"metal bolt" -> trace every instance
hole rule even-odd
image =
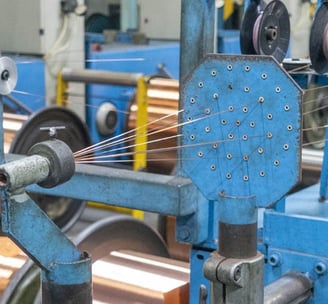
[[[227,68],[230,72],[233,68],[232,65],[229,64],[227,67]]]
[[[248,136],[247,135],[243,135],[242,138],[244,141],[248,140]]]
[[[267,116],[268,119],[271,120],[272,120],[273,116],[270,112]]]
[[[327,272],[327,268],[326,264],[322,262],[318,262],[318,264],[317,262],[314,269],[315,271],[318,275],[322,275],[326,273]]]
[[[178,230],[178,238],[181,240],[185,241],[189,240],[191,235],[190,230],[186,227],[182,227],[182,228]]]
[[[211,170],[214,171],[216,170],[216,167],[213,163],[211,166]]]
[[[191,134],[190,137],[191,140],[195,140],[195,138],[196,138],[194,134]]]
[[[227,173],[226,176],[227,179],[231,179],[232,177],[231,173]]]
[[[236,126],[240,126],[241,124],[240,120],[238,120],[235,122]]]
[[[214,150],[215,149],[218,147],[218,143],[214,143],[213,146]]]
[[[229,106],[228,109],[231,113],[234,109],[234,107],[233,106]]]
[[[263,98],[265,97],[260,96],[262,97],[259,97],[258,101],[261,103],[263,103],[265,99]]]
[[[205,130],[208,134],[209,133],[211,129],[209,129],[211,128],[207,126],[206,128],[205,126]]]
[[[256,124],[254,121],[251,121],[250,123],[250,127],[254,128]]]
[[[203,88],[204,84],[203,82],[199,82],[198,85],[200,88]]]
[[[248,108],[247,107],[243,107],[243,112],[246,113],[248,112]]]
[[[243,178],[243,179],[246,183],[249,179],[249,178],[246,174]]]
[[[288,125],[287,128],[288,131],[292,131],[293,130],[293,126],[292,125]]]
[[[249,92],[250,90],[250,89],[247,85],[244,89],[245,92]]]
[[[233,139],[234,137],[235,136],[231,133],[229,133],[228,136],[229,139]]]
[[[265,171],[260,171],[260,176],[263,177],[265,176]]]
[[[243,159],[244,161],[248,161],[249,160],[249,156],[248,155],[244,155]]]
[[[211,112],[210,108],[206,108],[205,110],[205,114],[210,114]]]
[[[275,253],[270,256],[268,261],[271,266],[275,267],[280,265],[281,263],[281,258],[279,254]]]
[[[283,149],[284,147],[285,152],[286,151],[289,149],[289,145],[288,144],[284,144]]]
[[[267,75],[268,74],[264,73],[261,75],[262,79],[265,79],[263,80],[267,79]]]
[[[198,154],[199,157],[203,157],[204,155],[202,151],[199,151]]]
[[[251,67],[247,65],[246,67],[245,65],[245,71],[248,72],[249,72],[251,68],[249,68]]]
[[[290,110],[290,106],[288,105],[289,104],[285,105],[284,109],[286,110],[284,111],[289,111]]]
[[[239,266],[237,266],[234,271],[233,278],[235,282],[238,282],[241,278],[241,267]]]
[[[192,104],[196,103],[194,102],[196,101],[194,97],[191,97],[190,99],[190,103]]]
[[[274,135],[270,132],[267,133],[267,138],[271,139],[273,136]]]
[[[279,160],[275,160],[274,163],[275,166],[279,166],[280,163]]]
[[[276,87],[275,91],[277,92],[275,93],[280,93],[281,92],[281,88],[280,87]]]
[[[211,74],[214,78],[217,74],[218,73],[214,70],[213,71],[212,69]]]
[[[232,159],[232,154],[230,153],[228,154],[227,155],[227,159],[230,159],[228,160]]]
[[[219,94],[218,93],[214,93],[213,96],[214,99],[218,99],[219,98]]]
[[[261,154],[263,154],[264,150],[262,147],[259,147],[258,149],[258,153]]]
[[[221,122],[222,125],[226,125],[227,123],[228,122],[224,119],[222,119]]]

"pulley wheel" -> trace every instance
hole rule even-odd
[[[32,115],[23,125],[16,135],[13,141],[10,149],[10,153],[22,154],[26,154],[31,147],[35,144],[49,139],[49,133],[45,131],[41,131],[40,128],[65,126],[64,130],[58,130],[57,134],[57,138],[65,142],[74,152],[90,145],[91,141],[88,131],[85,125],[76,114],[69,110],[59,107],[50,107],[41,110]],[[85,202],[80,200],[33,193],[29,193],[32,198],[62,230],[66,231],[74,224],[79,217],[85,206]]]
[[[16,64],[11,58],[7,57],[1,57],[0,60],[0,94],[2,95],[6,95],[10,94],[15,87],[17,83],[17,69]]]
[[[279,0],[273,0],[261,11],[261,7],[254,2],[250,4],[246,12],[241,30],[241,50],[243,54],[248,54],[269,55],[274,57],[278,62],[282,62],[288,50],[290,34],[290,26],[289,15],[286,6]]]
[[[324,2],[317,11],[314,20],[312,24],[310,36],[310,57],[313,69],[318,73],[322,74],[328,71],[328,11],[328,3]]]
[[[164,242],[158,233],[141,221],[125,215],[116,215],[113,217],[106,218],[96,222],[88,227],[76,237],[75,242],[81,250],[86,251],[92,256],[92,261],[94,262],[109,255],[113,251],[126,250],[169,258],[168,250]],[[40,286],[40,269],[29,259],[22,268],[16,272],[5,291],[0,301],[0,304],[30,304],[41,303],[38,294]]]

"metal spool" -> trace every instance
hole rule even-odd
[[[241,52],[245,54],[270,55],[276,58],[277,61],[282,62],[288,50],[290,34],[290,25],[288,11],[284,4],[278,0],[273,0],[263,8],[255,1],[252,1],[248,7],[245,13],[241,28],[240,41]]]
[[[15,136],[10,148],[10,153],[22,154],[26,154],[33,145],[41,141],[48,140],[49,136],[48,132],[41,131],[40,128],[48,127],[65,126],[65,130],[59,130],[56,137],[69,145],[73,152],[90,145],[91,142],[87,128],[77,115],[71,111],[64,108],[54,107],[50,107],[38,111],[26,120]],[[62,230],[66,231],[74,224],[80,215],[84,208],[85,202],[79,200],[42,195],[34,193],[29,193],[33,199],[53,220]]]
[[[328,72],[328,3],[324,1],[317,11],[311,28],[310,39],[310,57],[313,69],[318,73],[322,74]]]
[[[106,257],[113,251],[126,250],[149,254],[164,257],[169,257],[166,246],[159,234],[142,222],[128,216],[120,215],[103,219],[89,226],[75,238],[75,242],[81,250],[86,251],[92,256],[93,262]],[[38,293],[40,284],[39,268],[29,259],[24,266],[15,273],[0,300],[0,304],[26,304],[39,303]]]
[[[152,122],[170,114],[177,113],[178,109],[179,91],[179,85],[178,80],[155,78],[150,80],[147,93],[148,95],[148,122]],[[147,158],[149,161],[147,165],[148,171],[157,173],[170,174],[175,166],[177,157],[176,151],[168,151],[154,154],[148,154]],[[173,115],[168,118],[149,125],[148,131],[167,129],[163,132],[150,136],[147,140],[155,140],[176,135],[178,131],[176,126],[168,129],[168,127],[177,124],[177,116]],[[131,103],[128,121],[128,130],[133,130],[136,126],[136,117],[138,108],[137,108],[135,98]],[[167,147],[176,146],[177,142],[176,137],[168,140],[151,143],[148,145],[148,149],[158,149]]]
[[[17,69],[16,65],[14,61],[8,57],[1,57],[0,60],[0,94],[2,95],[6,95],[10,94],[15,87],[17,82]]]

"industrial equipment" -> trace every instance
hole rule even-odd
[[[287,50],[288,26],[286,10],[281,1],[274,0],[266,4],[258,1],[246,1],[251,20],[244,20],[253,30],[251,36],[241,43],[255,50],[255,54],[233,55],[214,53],[215,28],[215,1],[201,1],[181,0],[181,25],[179,106],[175,113],[179,119],[168,124],[174,131],[178,129],[176,140],[157,152],[177,151],[176,175],[152,173],[85,164],[94,158],[88,154],[93,146],[73,152],[62,141],[52,139],[36,143],[28,152],[29,156],[5,155],[0,149],[0,190],[2,198],[2,228],[31,258],[41,268],[42,294],[44,303],[56,303],[68,301],[75,303],[91,303],[91,259],[85,248],[74,245],[36,205],[25,191],[97,202],[106,205],[131,208],[176,217],[176,239],[192,245],[190,256],[190,303],[207,304],[266,304],[301,303],[322,304],[327,302],[328,285],[327,258],[327,217],[328,145],[325,145],[321,183],[297,192],[294,187],[300,181],[302,158],[303,106],[306,89],[300,86],[281,63]],[[0,87],[7,87],[11,71],[0,70]],[[325,10],[326,2],[319,2],[316,18]],[[97,144],[106,146],[114,137]],[[151,153],[144,147],[138,154]],[[173,136],[163,132],[163,140]],[[131,129],[135,123],[132,110]],[[319,63],[325,65],[327,61],[319,59]],[[92,234],[91,242],[99,235]],[[103,160],[113,157],[105,154]],[[158,106],[153,99],[151,106]],[[168,131],[160,124],[161,131]],[[111,250],[105,246],[105,253]],[[164,81],[159,83],[161,89]]]

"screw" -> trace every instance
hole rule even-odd
[[[235,282],[238,282],[241,278],[241,267],[239,266],[237,266],[234,271],[233,278]]]
[[[6,68],[1,74],[1,80],[8,81],[10,77],[10,73]]]

